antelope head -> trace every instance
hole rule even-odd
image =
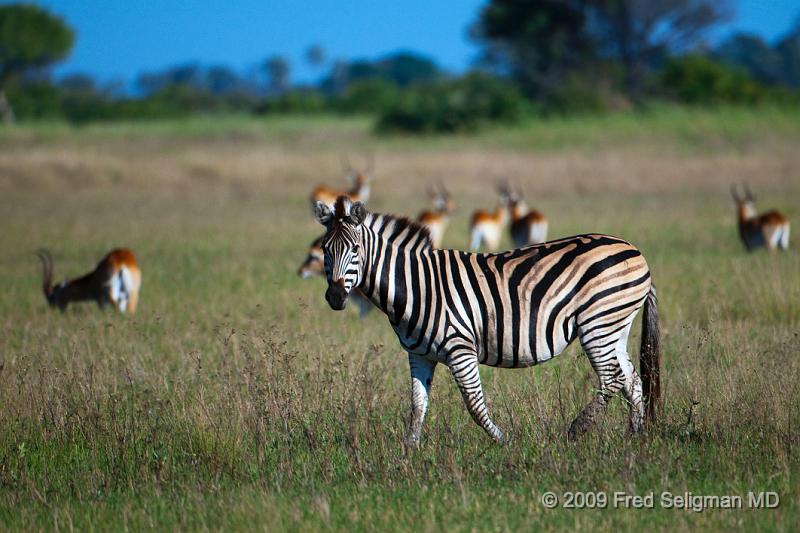
[[[741,219],[748,219],[756,216],[756,212],[754,204],[756,198],[746,183],[743,186],[744,195],[740,195],[737,185],[733,184],[731,187],[731,193],[733,198],[737,205]]]
[[[448,215],[452,214],[456,210],[456,205],[449,192],[441,182],[436,185],[430,186],[428,189],[429,196],[437,212]]]

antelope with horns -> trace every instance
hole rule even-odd
[[[545,216],[540,212],[534,209],[530,211],[522,197],[521,191],[517,188],[514,188],[509,185],[502,186],[503,192],[508,199],[511,219],[510,232],[514,247],[518,248],[532,244],[538,244],[543,243],[547,240],[548,222]]]
[[[299,268],[297,273],[301,278],[306,279],[317,276],[321,277],[325,277],[324,254],[322,247],[323,234],[310,244],[307,257]],[[357,288],[350,293],[350,300],[354,302],[359,310],[359,315],[362,319],[373,309],[373,305]]]
[[[339,195],[343,195],[349,198],[353,201],[368,202],[370,194],[370,186],[374,173],[374,155],[370,154],[367,161],[367,165],[364,170],[356,169],[351,165],[349,160],[345,154],[341,157],[342,166],[347,178],[351,182],[351,186],[349,190],[340,190],[329,187],[325,185],[319,185],[314,188],[310,196],[310,203],[313,210],[318,202],[322,202],[332,207]]]
[[[95,301],[101,308],[109,303],[123,313],[136,311],[141,280],[141,273],[134,255],[129,249],[120,248],[110,251],[98,264],[94,270],[78,278],[67,279],[56,285],[52,286],[53,262],[50,253],[45,249],[36,253],[43,265],[43,291],[51,307],[57,307],[63,312],[70,302]]]
[[[744,188],[744,195],[740,196],[735,185],[731,185],[731,193],[737,205],[739,234],[742,241],[747,250],[752,251],[765,245],[771,252],[777,249],[787,250],[790,232],[790,225],[788,219],[778,211],[773,210],[759,215],[755,209],[754,203],[756,198],[745,183]]]
[[[469,247],[471,251],[476,251],[483,246],[491,250],[496,250],[499,246],[503,229],[508,222],[509,216],[509,204],[510,200],[503,186],[498,186],[499,202],[495,210],[491,212],[480,210],[473,212],[470,223],[470,243]]]
[[[421,212],[417,219],[419,223],[428,228],[434,248],[440,248],[443,240],[444,234],[449,224],[450,218],[456,207],[455,202],[449,193],[443,185],[439,184],[438,186],[432,186],[428,192],[434,205],[434,210],[426,210]]]

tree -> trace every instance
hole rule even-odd
[[[729,0],[492,0],[482,10],[472,32],[476,39],[486,45],[484,60],[505,70],[519,80],[529,95],[540,97],[550,94],[566,81],[590,67],[609,60],[622,66],[624,90],[631,100],[638,101],[644,76],[657,60],[672,52],[689,50],[698,45],[710,28],[730,14]]]
[[[305,57],[308,64],[312,67],[316,69],[320,68],[324,63],[326,59],[326,55],[324,50],[322,46],[318,44],[314,44],[309,47],[306,51]]]
[[[800,88],[800,18],[793,27],[785,36],[780,39],[775,48],[779,56],[783,75],[782,80],[785,84],[795,88]]]
[[[441,72],[435,62],[428,58],[414,53],[406,52],[400,52],[385,57],[376,61],[359,60],[348,63],[341,61],[334,62],[330,76],[321,82],[321,87],[325,92],[338,95],[343,93],[349,85],[366,80],[383,80],[399,87],[405,87],[416,83],[433,81],[441,76]]]
[[[263,63],[263,70],[267,76],[269,93],[274,94],[281,94],[288,89],[290,68],[288,61],[280,56],[271,56]]]
[[[744,33],[737,33],[721,44],[716,50],[714,55],[727,64],[738,67],[745,70],[756,79],[764,83],[772,84],[781,81],[782,69],[780,54],[760,37],[756,35]]]
[[[480,62],[514,78],[529,96],[542,99],[552,93],[571,71],[579,68],[592,55],[592,44],[586,29],[587,8],[586,2],[578,0],[491,0],[480,12],[478,20],[470,30],[472,37],[486,47]]]
[[[16,80],[30,69],[43,68],[66,57],[72,48],[74,41],[74,31],[59,17],[51,14],[35,5],[25,4],[0,5],[0,113],[5,121],[13,120],[13,112],[6,99],[5,93]]]
[[[596,39],[602,49],[608,51],[621,62],[624,70],[624,85],[626,94],[635,102],[639,100],[644,72],[656,59],[666,57],[669,53],[690,51],[700,43],[710,28],[729,17],[732,12],[729,0],[598,0],[594,2],[595,26],[589,30],[596,34]]]

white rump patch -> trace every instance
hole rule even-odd
[[[110,279],[110,293],[111,299],[115,306],[122,312],[126,312],[131,291],[135,289],[132,275],[127,267],[123,267]]]

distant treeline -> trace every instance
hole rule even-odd
[[[488,122],[512,122],[531,114],[599,113],[647,105],[658,100],[697,105],[800,105],[800,22],[773,44],[755,35],[735,34],[713,49],[701,46],[703,33],[725,18],[724,2],[693,0],[666,0],[655,3],[638,0],[531,1],[495,0],[483,7],[470,33],[483,47],[483,56],[473,71],[457,76],[443,71],[432,59],[406,51],[375,60],[327,61],[323,47],[310,47],[306,59],[321,74],[317,83],[299,86],[290,84],[290,63],[274,55],[245,75],[224,66],[182,65],[139,75],[133,91],[114,85],[99,85],[90,75],[72,74],[55,80],[48,73],[51,62],[30,63],[29,68],[3,76],[3,54],[0,46],[0,107],[5,94],[16,119],[65,119],[76,124],[105,120],[133,120],[180,117],[201,113],[351,113],[375,115],[378,130],[408,132],[469,132]],[[3,34],[5,8],[0,8],[0,43],[9,36]]]

